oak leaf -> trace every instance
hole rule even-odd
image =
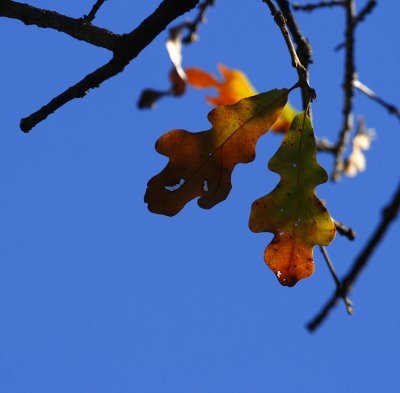
[[[221,64],[218,64],[218,69],[224,79],[223,82],[219,82],[214,76],[198,68],[186,68],[185,70],[187,78],[187,82],[193,86],[199,88],[206,88],[213,87],[217,89],[219,93],[219,96],[215,97],[206,96],[206,101],[215,106],[235,104],[239,100],[258,94],[257,93],[244,73],[238,70],[232,70]]]
[[[208,115],[208,119],[212,125],[211,129],[203,132],[193,133],[183,130],[173,130],[160,137],[156,143],[155,150],[169,158],[169,162],[163,170],[149,181],[145,197],[149,210],[156,213],[172,216],[176,214],[192,199],[199,197],[198,203],[201,208],[210,208],[222,201],[227,197],[231,189],[231,174],[236,164],[252,162],[255,157],[255,146],[258,139],[269,130],[272,124],[276,121],[287,101],[289,89],[274,90],[244,99],[233,105],[216,107]]]
[[[218,64],[218,69],[223,78],[222,82],[218,81],[213,75],[199,68],[191,67],[185,69],[187,83],[197,88],[214,88],[218,90],[219,95],[215,97],[207,96],[206,101],[212,105],[216,106],[233,104],[240,100],[258,94],[245,74],[239,70],[230,69],[222,64]],[[289,128],[291,123],[297,112],[289,103],[287,103],[278,119],[271,128],[275,132],[286,132]]]
[[[265,250],[264,257],[266,263],[276,275],[281,284],[287,286],[293,286],[298,281],[311,275],[314,271],[313,254],[313,245],[328,245],[335,236],[335,226],[327,210],[315,194],[314,189],[318,184],[325,183],[328,178],[327,174],[316,160],[316,144],[313,130],[310,119],[302,113],[296,116],[279,149],[270,160],[268,166],[271,171],[280,174],[281,178],[276,188],[269,194],[255,201],[252,206],[249,223],[250,229],[255,232],[272,232],[275,236]]]

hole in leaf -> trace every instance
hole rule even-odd
[[[181,178],[177,184],[169,186],[165,186],[164,188],[169,191],[175,191],[182,187],[185,182],[185,179]]]

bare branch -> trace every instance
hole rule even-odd
[[[119,40],[119,44],[115,50],[112,60],[87,76],[79,82],[66,90],[36,112],[21,120],[20,128],[25,132],[28,132],[41,121],[45,119],[66,103],[76,98],[80,98],[86,95],[89,89],[97,87],[106,80],[119,73],[162,31],[163,31],[170,22],[179,16],[196,6],[199,0],[187,0],[177,3],[173,0],[164,0],[156,10],[135,29],[128,34],[123,35]]]
[[[339,44],[334,47],[334,51],[337,52],[341,50],[346,47],[346,42],[343,42]]]
[[[400,108],[390,103],[389,103],[377,95],[375,92],[365,85],[358,80],[354,80],[353,82],[353,86],[361,92],[388,110],[389,113],[395,115],[400,121]]]
[[[326,262],[329,270],[335,283],[337,292],[338,291],[340,291],[341,285],[341,283],[337,275],[332,262],[325,246],[319,246],[320,250],[323,255]],[[353,313],[352,304],[351,300],[348,298],[346,294],[342,295],[341,295],[346,307],[347,312],[350,316]]]
[[[371,13],[376,6],[377,5],[377,1],[375,0],[369,0],[368,2],[355,18],[355,23],[357,24],[363,21],[367,15]]]
[[[360,254],[356,259],[351,269],[342,281],[339,289],[337,289],[319,313],[309,322],[307,326],[310,331],[315,331],[326,318],[339,299],[347,296],[351,289],[351,288],[359,277],[361,272],[365,268],[376,248],[380,244],[388,229],[399,213],[400,203],[400,182],[395,194],[387,206],[383,209],[381,221],[373,233],[371,237],[366,243]]]
[[[91,10],[87,16],[86,14],[83,18],[84,21],[91,23],[95,18],[96,14],[102,5],[104,4],[105,0],[97,0],[95,4],[93,6]]]
[[[186,23],[186,27],[188,30],[187,34],[182,40],[183,43],[188,44],[198,40],[197,32],[201,23],[204,23],[206,20],[206,13],[209,7],[215,5],[215,0],[205,0],[197,6],[199,11],[198,14],[194,20]]]
[[[122,71],[129,61],[122,62],[117,60],[114,56],[113,59],[95,71],[89,74],[84,78],[73,86],[69,88],[42,107],[37,111],[25,118],[21,119],[20,125],[21,131],[28,132],[40,122],[44,120],[62,106],[73,99],[84,97],[90,89],[97,87],[103,82]]]
[[[44,28],[51,28],[69,35],[76,39],[84,41],[96,46],[105,48],[114,51],[118,44],[120,36],[106,29],[100,28],[87,23],[82,19],[75,19],[55,12],[8,0],[0,0],[0,16],[19,20],[28,25],[35,25]]]
[[[305,78],[309,85],[309,75],[308,68],[312,61],[312,50],[310,45],[307,39],[303,35],[291,11],[289,1],[287,0],[277,0],[277,2],[283,15],[286,20],[287,25],[290,32],[297,47],[295,52],[297,53],[301,63],[304,67],[306,71]],[[302,99],[303,109],[305,110],[307,106],[308,93],[306,88],[302,88]],[[311,118],[311,108],[309,108],[309,114]]]
[[[304,5],[296,3],[293,4],[293,9],[295,10],[311,12],[317,9],[326,8],[330,8],[338,6],[344,6],[346,1],[342,0],[333,0],[331,1],[320,1],[319,3],[311,4],[304,4]]]
[[[308,103],[316,98],[315,90],[310,87],[308,83],[308,74],[307,70],[303,65],[300,60],[295,49],[286,26],[286,21],[281,12],[274,5],[271,0],[262,0],[267,4],[276,23],[280,29],[284,38],[286,44],[288,48],[292,61],[292,66],[296,69],[298,76],[298,86],[300,86],[304,92],[306,99],[305,105],[305,110],[308,105]]]
[[[317,138],[316,140],[317,150],[323,152],[333,153],[333,155],[336,151],[336,147],[332,142],[325,138],[319,139]]]
[[[376,0],[369,0],[367,4],[365,6],[359,13],[359,14],[354,17],[354,21],[353,21],[355,28],[360,22],[364,21],[365,17],[370,13],[371,13],[377,4]],[[347,43],[348,42],[343,42],[339,44],[333,50],[337,52],[346,47]],[[342,2],[345,3],[345,1]]]
[[[353,82],[356,78],[356,74],[354,58],[354,40],[355,26],[354,22],[355,16],[355,7],[354,0],[345,0],[346,18],[346,24],[345,39],[346,43],[345,66],[345,73],[343,85],[344,94],[343,111],[343,123],[336,146],[337,148],[335,160],[335,166],[332,177],[334,181],[339,181],[344,168],[344,162],[343,158],[349,138],[350,133],[353,127],[353,101],[354,95],[353,86]]]
[[[334,219],[333,219],[337,232],[342,235],[346,237],[350,240],[352,241],[356,238],[356,234],[354,230],[353,229],[348,227],[344,224],[341,222]]]

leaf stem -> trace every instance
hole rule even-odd
[[[267,4],[276,23],[280,29],[290,54],[292,61],[292,66],[296,69],[298,77],[298,82],[293,86],[297,86],[301,88],[304,93],[303,105],[305,110],[307,109],[306,113],[309,115],[309,103],[313,101],[316,97],[316,93],[314,89],[309,86],[308,79],[308,74],[307,70],[300,60],[293,43],[286,25],[286,20],[282,13],[279,11],[271,0],[262,0]]]

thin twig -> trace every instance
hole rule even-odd
[[[336,46],[335,46],[333,50],[336,52],[337,52],[346,47],[346,42],[343,42],[341,43]]]
[[[367,4],[365,6],[359,13],[359,14],[355,16],[354,20],[354,24],[356,27],[359,23],[364,21],[366,16],[371,13],[377,4],[377,0],[369,0]],[[334,50],[336,52],[346,47],[347,43],[348,42],[342,42],[335,47]]]
[[[325,246],[320,246],[320,250],[323,255],[326,262],[329,270],[334,280],[336,287],[336,291],[340,293],[341,287],[341,283],[337,275],[332,262]],[[352,304],[351,300],[348,298],[346,294],[340,295],[343,300],[346,307],[347,312],[350,316],[353,313]]]
[[[308,41],[301,32],[300,28],[291,11],[289,1],[287,0],[277,0],[280,9],[285,19],[290,33],[296,45],[296,52],[305,70],[305,78],[307,81],[308,86],[309,84],[309,75],[308,68],[312,61],[312,49]],[[309,92],[307,86],[301,86],[303,111],[307,109],[308,103],[308,96]],[[312,116],[311,111],[311,107],[309,107],[309,113],[310,119]]]
[[[400,120],[400,108],[390,103],[389,103],[377,95],[375,92],[365,85],[358,80],[354,80],[353,82],[353,86],[358,90],[388,110],[389,113],[395,116]]]
[[[87,16],[86,14],[83,18],[83,20],[89,23],[90,23],[95,19],[96,15],[96,14],[105,1],[106,0],[97,0],[95,4],[93,6],[91,10]]]
[[[356,259],[351,269],[342,281],[341,284],[340,289],[335,291],[335,292],[327,302],[320,312],[309,322],[307,326],[310,331],[315,331],[326,318],[339,299],[348,295],[352,287],[369,261],[377,246],[380,244],[388,229],[399,213],[400,203],[400,183],[399,183],[396,191],[390,202],[383,210],[381,220],[370,238],[366,243],[360,254]]]
[[[334,219],[333,219],[337,232],[343,236],[347,237],[348,239],[352,241],[356,238],[356,234],[354,230],[353,229],[348,227],[344,224],[341,222]]]
[[[317,138],[316,140],[317,150],[322,152],[326,152],[335,154],[336,152],[336,147],[332,142],[325,138],[319,139]]]
[[[119,37],[118,44],[114,50],[113,58],[107,63],[88,75],[80,81],[53,99],[47,104],[31,115],[21,120],[20,127],[24,132],[28,132],[41,121],[45,119],[66,103],[76,98],[80,98],[86,95],[88,90],[99,86],[101,83],[123,71],[126,66],[174,19],[193,8],[197,5],[198,0],[188,0],[177,2],[174,0],[164,0],[155,11],[136,28],[129,33]]]
[[[73,38],[87,42],[93,45],[105,48],[114,51],[119,43],[120,35],[114,33],[106,29],[97,27],[91,24],[87,23],[81,18],[77,19],[66,16],[53,11],[47,10],[8,0],[0,0],[0,16],[19,20],[27,25],[35,25],[42,28],[50,28],[69,35]]]
[[[286,44],[288,48],[292,61],[292,66],[296,69],[298,76],[298,84],[305,92],[307,102],[313,101],[316,97],[315,90],[310,87],[308,83],[308,74],[306,68],[302,64],[298,56],[286,26],[286,21],[281,12],[274,5],[271,0],[262,0],[267,4],[276,23],[280,29],[283,36]]]
[[[354,22],[355,16],[355,7],[354,0],[346,0],[345,8],[346,10],[346,24],[345,39],[346,43],[345,66],[345,73],[343,85],[344,94],[343,111],[343,123],[336,146],[337,148],[335,160],[335,165],[332,177],[334,181],[339,181],[344,168],[344,162],[343,158],[348,142],[350,133],[353,127],[353,101],[354,95],[353,86],[353,82],[356,78],[356,74],[354,56],[354,40],[355,26]]]
[[[357,24],[363,21],[367,15],[371,13],[376,6],[377,5],[377,1],[375,0],[369,0],[362,10],[361,10],[355,18],[355,23]]]
[[[333,0],[331,1],[320,1],[319,3],[311,4],[304,4],[304,5],[296,3],[293,4],[293,9],[297,11],[305,11],[309,12],[322,8],[330,8],[338,6],[344,6],[345,2],[346,1],[340,0]]]
[[[169,29],[169,37],[166,42],[166,47],[172,64],[172,68],[169,75],[170,86],[166,89],[161,89],[147,88],[142,91],[137,103],[138,109],[150,109],[155,108],[156,104],[161,98],[169,96],[177,97],[183,95],[186,89],[186,77],[184,69],[182,67],[182,44],[188,45],[193,43],[198,40],[197,32],[201,23],[205,23],[206,19],[205,17],[208,7],[215,4],[215,0],[203,0],[197,7],[197,16],[192,20],[187,20],[174,26]],[[185,38],[180,37],[185,30]]]
[[[199,13],[194,20],[186,23],[186,27],[188,31],[186,36],[182,39],[182,43],[189,44],[198,40],[198,36],[197,34],[200,24],[205,23],[206,19],[206,13],[209,7],[215,5],[215,0],[205,0],[197,6]]]

